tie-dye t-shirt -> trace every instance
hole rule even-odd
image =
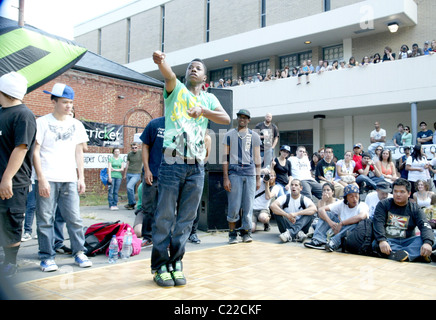
[[[196,158],[200,160],[204,160],[206,153],[204,138],[208,123],[208,119],[204,116],[194,119],[188,115],[187,110],[199,106],[205,109],[213,110],[220,105],[218,99],[212,94],[202,91],[199,96],[196,96],[188,90],[186,86],[177,79],[177,84],[173,91],[169,94],[164,89],[165,115],[165,132],[163,148],[176,149],[178,153],[189,158]]]

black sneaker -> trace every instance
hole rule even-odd
[[[200,244],[201,242],[201,241],[198,237],[196,233],[192,234],[191,234],[189,238],[189,241],[196,244]]]
[[[182,262],[180,261],[176,261],[174,265],[174,268],[170,271],[172,279],[173,279],[175,287],[176,286],[182,286],[186,285],[186,279],[182,271]]]
[[[228,243],[230,244],[234,244],[238,243],[237,234],[236,230],[232,230],[234,231],[229,231],[229,239]]]
[[[55,251],[60,254],[72,254],[72,250],[68,247],[64,245],[61,247],[56,249]]]
[[[305,242],[304,245],[304,246],[309,248],[321,250],[325,250],[325,244],[321,243],[314,239],[313,240],[309,242]]]
[[[407,251],[403,250],[398,250],[400,251],[390,252],[392,253],[388,256],[387,257],[388,259],[397,261],[402,262],[407,261],[409,257],[409,255]]]
[[[175,283],[170,272],[168,272],[166,265],[162,265],[159,270],[155,272],[154,277],[153,279],[156,284],[162,287],[171,287],[175,285]]]
[[[269,223],[265,223],[264,226],[264,231],[266,231],[266,232],[271,230],[270,225]]]
[[[338,248],[338,247],[334,242],[330,240],[326,245],[325,243],[325,250],[329,252],[333,252],[337,250]]]

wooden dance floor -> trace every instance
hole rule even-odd
[[[377,258],[365,257],[337,252],[331,253],[305,248],[301,244],[289,243],[283,244],[254,241],[250,243],[242,243],[234,245],[227,245],[187,252],[184,259],[184,270],[188,283],[185,287],[160,288],[153,282],[148,259],[125,262],[94,268],[84,269],[77,272],[54,275],[45,278],[17,284],[17,288],[25,299],[38,300],[188,300],[345,300],[369,299],[374,300],[434,299],[436,295],[436,264],[402,263]]]

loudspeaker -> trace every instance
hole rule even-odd
[[[223,186],[223,172],[222,171],[205,171],[205,179],[203,192],[198,212],[199,216],[198,229],[206,232],[220,230],[228,230],[227,213],[228,203],[227,194]]]
[[[228,89],[208,88],[208,92],[214,94],[217,98],[221,104],[223,108],[229,116],[231,120],[229,124],[227,125],[218,124],[211,121],[209,121],[208,127],[211,138],[212,144],[212,150],[211,150],[208,163],[206,165],[206,170],[217,171],[222,170],[222,154],[223,150],[222,141],[225,135],[233,126],[233,91]]]

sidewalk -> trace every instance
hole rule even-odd
[[[75,266],[73,256],[66,254],[57,254],[56,261],[60,270],[53,272],[42,272],[39,266],[40,262],[38,258],[38,242],[36,238],[22,243],[18,255],[19,270],[12,282],[18,283],[55,276],[64,273],[74,272],[86,270]],[[81,207],[81,214],[84,226],[87,227],[96,223],[109,221],[112,222],[119,220],[132,226],[135,218],[134,210],[130,210],[124,209],[124,203],[119,205],[120,210],[111,212],[107,206],[99,206]],[[186,248],[187,252],[212,248],[219,246],[227,245],[228,237],[228,232],[204,232],[199,230],[197,234],[201,240],[201,244],[195,244],[188,242]],[[255,233],[253,237],[258,240],[274,243],[279,243],[278,231],[274,223],[269,232],[259,231]],[[144,277],[150,275],[150,269],[149,260],[151,256],[151,247],[147,248],[142,248],[141,253],[132,257],[127,261],[144,260]],[[98,255],[90,258],[93,264],[92,268],[97,268],[109,265],[108,264],[106,255]],[[66,246],[70,247],[68,232],[65,229],[64,233]],[[36,226],[34,220],[33,237],[36,233]],[[118,261],[120,265],[124,261]],[[4,254],[1,251],[0,255]]]

